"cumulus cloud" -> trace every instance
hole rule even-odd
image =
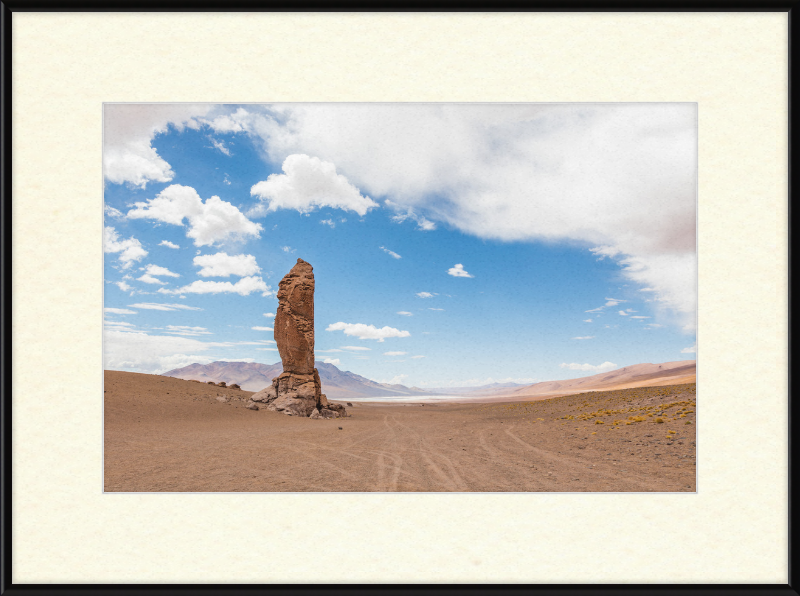
[[[253,275],[261,271],[260,267],[257,265],[255,256],[249,254],[229,255],[224,252],[218,252],[220,253],[197,256],[192,260],[194,265],[201,268],[198,274],[202,277],[227,277],[234,275],[242,277]]]
[[[382,342],[387,338],[398,337],[406,337],[411,336],[409,332],[386,326],[380,328],[370,325],[359,323],[352,324],[342,322],[338,322],[329,325],[326,330],[331,331],[341,330],[347,335],[356,337],[359,339],[373,339]]]
[[[265,180],[257,183],[251,189],[251,195],[262,201],[262,205],[252,210],[251,215],[259,215],[280,209],[294,209],[301,213],[309,212],[319,207],[327,207],[353,211],[362,216],[370,209],[379,206],[367,196],[362,196],[359,190],[347,180],[345,176],[338,174],[333,163],[303,154],[294,154],[287,156],[282,165],[283,174],[272,174]]]
[[[267,296],[271,295],[271,287],[264,282],[261,277],[248,276],[242,278],[235,283],[197,280],[186,286],[172,290],[168,290],[164,288],[159,288],[158,292],[168,294],[203,294],[234,293],[245,296],[258,291],[263,296]]]
[[[596,256],[614,259],[623,269],[623,275],[638,284],[654,288],[665,308],[685,317],[694,318],[695,241],[697,105],[688,103],[554,104],[479,105],[371,104],[300,104],[271,106],[281,117],[266,116],[256,131],[273,162],[293,153],[308,153],[336,163],[358,187],[375,196],[392,196],[390,208],[400,214],[419,213],[481,238],[504,240],[569,240],[587,243]],[[641,272],[629,268],[627,260],[643,265]]]
[[[587,340],[595,338],[595,336],[581,336],[579,337],[574,337],[571,339],[576,340]]]
[[[381,250],[392,257],[396,259],[401,259],[402,257],[397,253],[386,248],[382,246],[381,245],[380,250]]]
[[[158,134],[167,132],[170,126],[182,131],[186,125],[195,129],[198,125],[194,118],[205,115],[211,110],[211,106],[169,103],[163,104],[105,104],[103,112],[103,172],[106,180],[116,184],[128,183],[132,186],[144,188],[148,182],[169,182],[174,177],[174,173],[168,163],[160,156],[152,145],[153,138]]]
[[[322,361],[325,363],[335,365],[340,365],[340,359],[336,358],[336,359],[327,358]]]
[[[681,350],[681,353],[696,353],[696,342],[693,346],[685,348]]]
[[[148,264],[145,268],[145,272],[150,275],[159,276],[180,277],[180,274],[175,273],[166,268],[156,265]]]
[[[270,318],[274,318],[275,317],[275,313],[263,313],[263,316]]]
[[[619,312],[619,315],[623,316],[627,316],[629,314],[623,310],[621,310],[617,312]]]
[[[181,310],[189,310],[198,311],[203,310],[202,308],[189,306],[178,303],[173,304],[153,303],[137,303],[129,305],[129,307],[150,310],[170,311]]]
[[[105,313],[120,314],[137,314],[137,311],[126,309],[106,307],[104,310]]]
[[[590,318],[588,319],[583,320],[583,322],[590,322],[588,323],[592,322],[592,319]]]
[[[134,202],[135,208],[126,213],[129,219],[149,219],[180,226],[184,225],[184,218],[188,223],[187,237],[191,238],[196,246],[207,246],[226,240],[260,236],[261,225],[250,221],[233,205],[214,195],[204,202],[194,188],[177,184],[173,184],[161,191],[156,197],[145,202]]]
[[[271,327],[258,326],[254,326],[250,328],[253,330],[262,331],[273,331],[273,328]]]
[[[438,294],[426,292],[419,292],[415,295],[421,298],[431,298]]]
[[[406,311],[399,311],[395,314],[397,314],[405,316],[413,316],[413,313]]]
[[[330,226],[331,228],[335,228],[335,222],[331,219],[327,219],[325,220],[320,220],[320,223],[326,225]]]
[[[452,276],[457,277],[473,278],[474,276],[465,271],[462,264],[456,264],[453,268],[448,269],[447,273]]]
[[[162,281],[154,277],[147,273],[146,273],[136,279],[139,281],[150,284],[155,284],[166,285],[167,282]]]
[[[139,261],[149,254],[142,246],[139,240],[132,237],[122,240],[119,236],[114,227],[104,227],[104,253],[119,253],[118,260],[122,269],[127,269],[135,262]]]
[[[391,356],[400,356],[408,354],[406,353],[408,352],[398,351],[391,351],[389,352],[384,352],[384,355]]]
[[[608,361],[604,362],[604,363],[597,365],[573,363],[562,363],[559,367],[571,370],[598,372],[604,372],[610,370],[615,369],[618,365]]]
[[[180,249],[179,245],[178,245],[166,240],[164,240],[158,244],[160,245],[158,246],[163,246],[174,249]]]
[[[133,289],[133,288],[124,281],[120,281],[118,282],[114,282],[119,288],[120,290],[125,291],[129,291]]]

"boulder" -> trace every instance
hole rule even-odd
[[[215,382],[211,381],[206,382],[210,385],[215,385]]]
[[[259,410],[259,406],[255,403],[251,401],[249,401],[246,405],[245,407],[248,409],[255,410]]]
[[[269,385],[269,386],[256,393],[252,395],[250,399],[255,402],[268,403],[273,400],[277,397],[276,389],[274,385]]]
[[[241,389],[240,385],[233,383],[235,384],[231,384],[230,387],[232,389],[241,390]]]
[[[226,382],[223,381],[216,384],[220,387],[226,387]]]
[[[345,407],[339,404],[329,403],[326,409],[336,412],[338,417],[346,417],[346,411]]]
[[[226,403],[230,400],[229,399],[227,396],[217,396],[216,399],[221,402]]]

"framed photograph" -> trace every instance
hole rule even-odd
[[[12,393],[4,396],[5,468],[10,573],[3,584],[301,584],[416,583],[788,585],[788,11],[758,12],[303,13],[13,12],[11,90],[11,181],[4,189],[13,240]],[[309,567],[307,553],[322,546],[327,554]]]

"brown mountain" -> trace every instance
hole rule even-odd
[[[281,362],[271,365],[256,363],[219,361],[204,365],[197,363],[163,373],[166,376],[190,380],[237,383],[246,391],[259,391],[269,385],[274,377],[278,376],[283,370]],[[334,365],[316,361],[315,365],[319,372],[323,391],[329,399],[342,400],[349,398],[430,395],[430,391],[409,388],[402,385],[393,385],[378,383],[348,371],[342,371]]]
[[[566,380],[542,382],[520,388],[503,394],[516,397],[533,396],[561,395],[583,391],[610,390],[649,386],[673,385],[696,382],[696,360],[685,360],[658,364],[645,363],[629,366],[619,369],[591,376]]]

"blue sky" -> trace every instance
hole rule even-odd
[[[219,360],[279,361],[271,330],[278,282],[300,257],[313,264],[316,280],[316,357],[374,380],[421,386],[474,385],[502,381],[529,382],[582,376],[642,362],[694,359],[696,298],[696,108],[694,104],[396,104],[293,104],[273,105],[109,104],[104,108],[105,244],[105,368],[155,374],[191,363]]]

